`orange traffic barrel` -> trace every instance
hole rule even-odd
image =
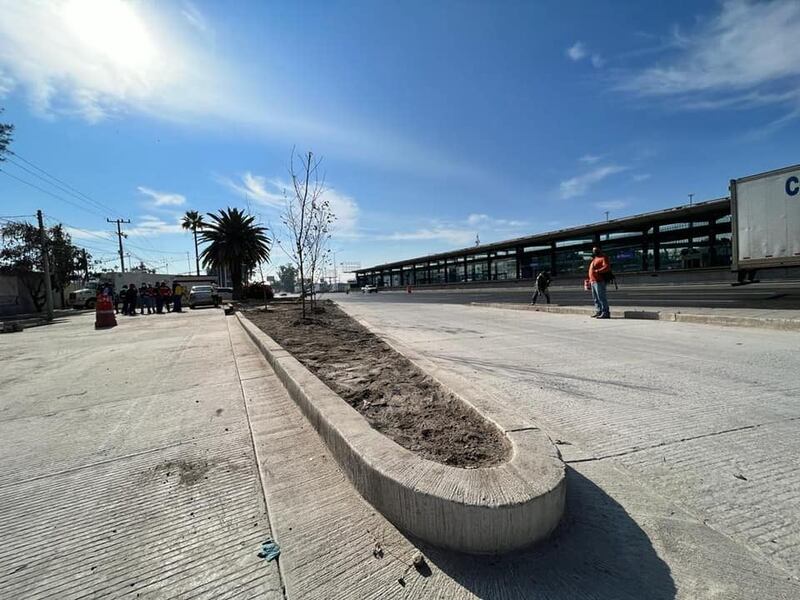
[[[95,329],[115,327],[117,323],[115,316],[113,304],[110,298],[106,295],[98,295],[96,303],[96,314]]]

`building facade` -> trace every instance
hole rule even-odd
[[[400,288],[410,286],[434,286],[499,281],[521,281],[534,279],[538,273],[545,270],[556,276],[582,276],[586,273],[593,246],[599,245],[610,258],[616,273],[642,274],[680,270],[685,271],[730,267],[732,250],[730,198],[720,198],[715,200],[509,240],[383,264],[356,271],[357,286],[371,285],[387,288]]]

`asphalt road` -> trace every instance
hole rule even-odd
[[[779,282],[758,283],[735,287],[725,283],[705,284],[620,286],[616,290],[612,287],[609,291],[610,306],[628,306],[729,308],[746,309],[800,310],[800,281]],[[533,288],[483,288],[477,289],[430,290],[429,291],[415,290],[410,294],[403,291],[382,291],[376,294],[351,294],[352,299],[370,302],[464,304],[475,302],[492,302],[525,303],[530,301]],[[590,293],[575,287],[554,287],[550,290],[553,303],[566,306],[590,306],[592,302]]]

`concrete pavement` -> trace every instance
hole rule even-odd
[[[120,319],[118,328],[94,331],[94,314],[76,314],[57,324],[0,336],[0,540],[0,598],[12,600],[46,598],[283,598],[277,567],[256,557],[260,544],[270,533],[242,392],[225,320],[218,310]]]
[[[509,599],[514,598],[797,598],[800,588],[788,563],[796,553],[795,467],[789,458],[775,468],[772,455],[796,453],[790,385],[779,378],[762,396],[763,409],[753,411],[744,394],[724,408],[712,400],[677,420],[683,402],[648,393],[665,380],[643,383],[598,371],[605,363],[588,367],[581,376],[561,376],[553,353],[586,332],[568,326],[576,317],[512,313],[503,325],[502,311],[416,305],[405,312],[371,313],[388,328],[397,325],[430,357],[486,389],[488,397],[547,423],[570,461],[566,516],[552,541],[529,551],[501,558],[464,556],[437,550],[408,539],[358,496],[268,365],[233,319],[213,310],[123,320],[115,330],[94,332],[91,315],[76,315],[58,324],[0,338],[0,598],[283,598],[296,599],[375,598]],[[778,422],[774,431],[765,423],[741,431],[771,443],[741,438],[733,453],[721,432],[701,438],[704,428],[731,419],[745,421],[770,416]],[[699,503],[691,442],[717,444],[697,469],[710,476],[708,504]],[[519,326],[537,319],[564,319],[536,344]],[[267,535],[281,543],[280,569],[254,556]],[[652,340],[643,346],[659,367],[676,352],[692,356],[687,342],[659,353]],[[547,393],[536,390],[537,367],[530,364],[547,338],[550,344],[548,369],[539,367]],[[418,548],[425,552],[431,572],[421,574],[409,565]],[[759,529],[779,546],[772,554],[763,551],[752,534]],[[757,364],[780,371],[788,366],[761,355]],[[662,433],[654,424],[659,410],[669,418]],[[475,361],[465,347],[493,352]],[[766,485],[772,495],[758,503],[753,496]],[[726,479],[731,461],[747,482],[734,477]],[[382,559],[371,554],[377,539],[385,551]],[[757,453],[763,481],[749,464]],[[686,326],[639,322],[633,326]]]
[[[726,576],[717,560],[703,568],[704,573],[674,578],[680,596],[700,578],[726,592],[717,597],[771,597],[775,594],[747,592],[748,585],[797,585],[800,560],[800,471],[796,458],[800,453],[800,397],[796,374],[800,365],[800,340],[796,333],[738,329],[654,321],[597,321],[576,316],[500,310],[463,306],[351,301],[345,298],[340,305],[395,341],[409,346],[436,364],[468,378],[490,397],[536,422],[560,442],[564,456],[574,469],[605,469],[589,479],[603,491],[620,490],[614,497],[635,520],[661,552],[666,550],[663,531],[691,523],[695,557],[726,556],[725,561],[739,564],[738,570]],[[677,521],[652,529],[635,514],[645,496],[659,497]],[[682,571],[678,557],[665,558],[674,577]],[[696,590],[685,597],[716,597]],[[800,588],[794,587],[791,595],[800,596]]]

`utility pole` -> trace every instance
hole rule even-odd
[[[190,276],[191,274],[191,266],[190,253],[188,252],[186,252],[187,258],[187,262],[188,270],[187,272]],[[199,271],[198,274],[199,276]]]
[[[693,196],[696,194],[692,193],[690,193],[688,194],[689,200],[689,206],[691,207],[693,204]]]
[[[609,216],[610,212],[608,211],[604,211],[604,213],[606,217],[606,222],[609,222]]]
[[[43,221],[42,210],[37,210],[37,216],[39,229],[43,267],[46,299],[47,320],[52,321],[54,317],[54,311],[52,289],[50,274],[49,255]]]
[[[82,254],[84,269],[84,281],[88,283],[89,276],[88,261],[87,257],[86,248],[82,249]]]
[[[117,231],[119,244],[119,251],[121,271],[123,273],[125,272],[123,247],[122,243],[123,233],[121,229],[121,224],[130,224],[131,222],[128,218],[128,220],[119,219],[113,220],[107,218],[107,223],[116,223],[117,227]]]

